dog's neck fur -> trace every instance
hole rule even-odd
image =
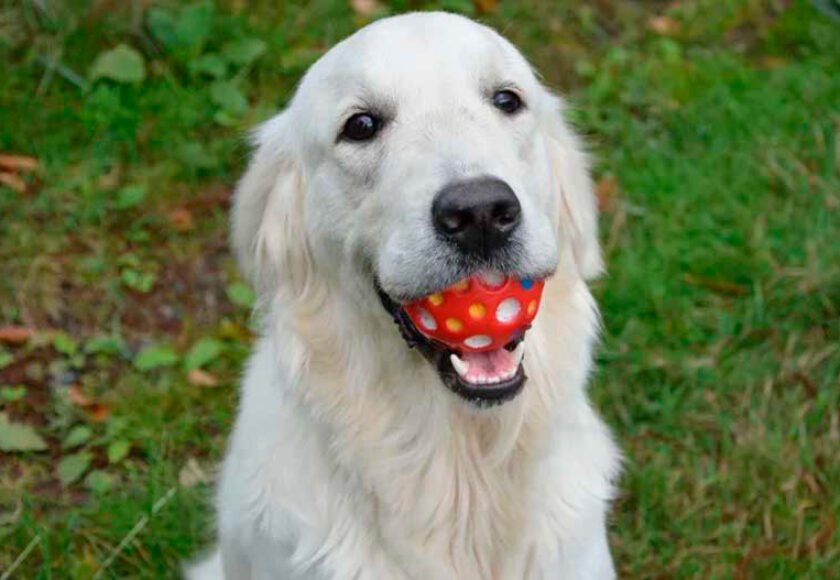
[[[493,410],[477,410],[445,389],[433,369],[418,353],[408,350],[384,311],[371,310],[349,292],[326,288],[309,296],[316,304],[293,310],[308,314],[291,325],[298,349],[295,368],[298,400],[326,432],[325,451],[334,468],[345,473],[348,481],[356,481],[370,499],[372,524],[402,560],[416,560],[416,566],[428,566],[430,562],[446,562],[446,570],[455,570],[460,578],[493,579],[507,577],[505,555],[526,553],[532,526],[531,500],[539,491],[538,464],[550,436],[552,406],[557,396],[547,391],[546,375],[551,373],[539,356],[544,338],[537,330],[526,342],[534,359],[527,363],[534,377],[516,399]],[[401,553],[410,547],[424,546],[424,553]],[[431,570],[419,577],[441,577]],[[285,325],[288,319],[273,317]]]

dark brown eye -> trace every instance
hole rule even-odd
[[[364,112],[365,113],[358,113],[349,118],[342,129],[341,138],[353,141],[366,141],[371,139],[378,133],[382,126],[382,120],[373,114]]]
[[[512,115],[522,108],[523,104],[519,96],[511,90],[502,90],[496,92],[493,96],[493,104],[496,108],[509,115]]]

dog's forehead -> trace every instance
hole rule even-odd
[[[337,45],[312,67],[303,83],[324,96],[323,88],[328,86],[339,99],[345,91],[415,94],[426,89],[433,90],[445,85],[454,91],[460,86],[473,85],[477,82],[500,82],[506,76],[516,76],[520,82],[531,80],[532,76],[528,63],[513,46],[492,30],[464,17],[436,12],[432,13],[416,13],[383,19],[367,26]]]

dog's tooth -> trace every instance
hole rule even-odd
[[[454,353],[450,355],[450,360],[457,373],[462,377],[465,378],[469,369],[469,364],[461,359]]]
[[[514,369],[518,368],[522,361],[524,356],[524,342],[520,342],[517,346],[513,352]]]

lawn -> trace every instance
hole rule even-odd
[[[604,333],[591,394],[626,453],[626,465],[611,523],[611,540],[620,575],[627,578],[830,578],[840,571],[840,16],[837,0],[683,0],[678,2],[506,0],[480,15],[470,0],[387,2],[371,15],[368,1],[256,2],[22,1],[0,6],[0,466],[0,575],[14,567],[13,578],[175,578],[179,563],[212,540],[212,475],[231,425],[239,375],[252,338],[251,293],[238,276],[226,244],[229,195],[247,155],[246,131],[282,107],[303,71],[330,45],[375,17],[410,9],[443,8],[477,16],[517,42],[552,86],[572,101],[574,120],[593,148],[609,273],[594,285],[603,311]]]

